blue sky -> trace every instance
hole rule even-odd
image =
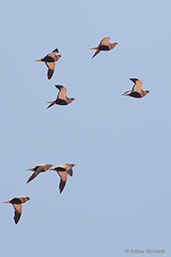
[[[133,254],[125,254],[124,249],[165,249],[165,256],[171,256],[170,239],[170,218],[171,214],[170,201],[171,190],[170,183],[170,132],[171,128],[170,113],[170,46],[171,42],[170,31],[170,10],[171,6],[169,1],[89,1],[33,1],[25,2],[17,0],[13,2],[2,2],[1,7],[1,99],[0,103],[1,125],[0,139],[1,143],[1,202],[20,195],[30,196],[31,200],[24,205],[21,220],[16,226],[13,221],[13,208],[9,205],[1,204],[1,256],[30,257],[64,256],[85,257],[89,256],[100,257],[128,256]],[[27,180],[31,173],[24,170],[40,163],[51,163],[55,166],[67,162],[76,164],[73,177],[69,177],[65,188],[60,196],[58,188],[59,178],[55,172],[51,171],[41,174],[33,181],[26,185]],[[46,77],[47,69],[44,63],[35,63],[34,60],[44,56],[57,47],[62,55],[56,66],[55,73],[49,82]],[[54,100],[57,94],[55,83],[67,86],[69,97],[75,97],[75,101],[68,106],[54,106],[47,110],[47,101]],[[129,77],[137,77],[143,81],[143,88],[150,90],[150,94],[139,100],[120,95],[133,87]],[[118,42],[118,46],[110,52],[103,52],[91,59],[94,52],[88,49],[97,45],[104,36],[111,36],[111,42]]]

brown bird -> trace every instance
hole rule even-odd
[[[15,211],[14,214],[14,218],[15,224],[17,224],[21,216],[22,210],[22,204],[31,199],[29,197],[19,196],[17,197],[16,197],[8,201],[3,202],[6,203],[11,203],[13,206]]]
[[[69,104],[74,100],[76,99],[72,97],[73,98],[68,98],[67,95],[67,89],[63,86],[59,85],[55,85],[56,88],[59,89],[59,92],[57,96],[56,100],[47,102],[51,104],[47,107],[47,109],[54,105],[54,104],[63,105],[67,105]]]
[[[52,79],[51,78],[54,72],[55,68],[55,62],[57,62],[61,56],[62,55],[55,55],[60,52],[58,50],[57,48],[51,53],[50,53],[44,57],[40,59],[34,61],[37,62],[45,62],[46,66],[47,64],[48,70],[47,75],[48,79]]]
[[[97,50],[95,53],[92,57],[93,58],[101,51],[108,51],[112,49],[117,45],[119,44],[115,42],[116,43],[109,43],[110,37],[107,37],[103,38],[100,42],[100,43],[97,47],[91,48],[89,49],[92,50]]]
[[[67,179],[68,173],[71,177],[73,174],[72,166],[73,168],[75,165],[76,164],[72,164],[64,163],[66,164],[62,164],[51,169],[52,170],[58,171],[57,172],[60,177],[60,182],[59,187],[60,193],[62,192],[65,186]]]
[[[147,90],[144,90],[146,91],[142,90],[142,88],[143,82],[141,80],[134,78],[130,78],[131,81],[134,82],[134,86],[133,86],[132,90],[128,91],[121,95],[128,96],[136,98],[141,98],[143,97],[151,91]]]
[[[34,172],[31,176],[26,183],[28,183],[36,177],[39,173],[44,172],[48,170],[52,167],[54,166],[50,164],[40,164],[32,168],[27,169],[27,171],[34,171]]]

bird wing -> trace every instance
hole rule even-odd
[[[56,88],[60,89],[59,90],[59,92],[57,96],[58,99],[62,99],[66,100],[67,98],[67,90],[64,86],[56,85]]]
[[[68,176],[66,171],[57,171],[59,176],[60,176],[61,179],[60,180],[59,188],[60,192],[60,194],[63,190],[65,186],[67,180],[67,176]]]
[[[13,204],[14,210],[15,210],[14,213],[14,218],[15,224],[17,224],[21,216],[22,209],[22,205],[20,204]]]
[[[93,56],[91,57],[93,58],[102,50],[97,50]]]
[[[109,43],[110,37],[106,37],[104,38],[100,41],[100,45],[98,46],[105,45],[109,45]]]
[[[41,171],[35,171],[31,176],[26,183],[28,183],[36,177]]]
[[[67,170],[67,172],[71,177],[73,175],[73,171],[71,167],[70,169]]]
[[[58,49],[55,49],[55,50],[47,55],[48,56],[52,57],[53,59],[57,53],[59,53]]]
[[[73,174],[72,166],[69,164],[65,163],[58,166],[58,168],[60,168],[65,169],[70,176],[74,175]]]
[[[47,75],[48,79],[52,79],[51,78],[54,72],[55,68],[55,62],[45,62],[46,66],[47,64],[48,70]]]
[[[123,95],[133,92],[130,90],[125,92],[122,94]]]
[[[134,85],[132,89],[132,92],[136,92],[141,93],[143,82],[141,80],[137,80]]]

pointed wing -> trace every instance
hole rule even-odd
[[[67,170],[67,172],[71,177],[73,175],[73,171],[71,167],[70,169]]]
[[[60,192],[60,194],[63,190],[65,186],[67,180],[67,176],[68,176],[66,171],[57,171],[61,179],[60,180],[59,188]]]
[[[132,92],[136,92],[141,93],[143,82],[140,80],[136,80],[136,81],[132,89]]]
[[[36,177],[40,172],[41,171],[35,171],[31,176],[26,183],[28,183]]]
[[[106,37],[102,39],[99,46],[104,45],[109,45],[109,43],[110,37]]]
[[[58,99],[62,99],[66,100],[67,98],[67,90],[64,86],[56,85],[55,87],[59,89],[59,92],[57,96]]]
[[[55,68],[55,62],[47,62],[44,64],[46,64],[48,68],[48,72],[47,75],[48,79],[52,79],[51,78],[54,72]]]
[[[98,49],[92,57],[93,58],[101,51],[99,50]]]
[[[15,210],[14,213],[14,218],[15,224],[17,224],[21,216],[22,209],[22,205],[20,204],[13,204],[14,210]]]
[[[123,95],[131,93],[131,90],[125,92],[121,95]]]
[[[48,54],[48,56],[55,58],[53,57],[58,53],[59,53],[58,49],[55,49],[54,51]]]

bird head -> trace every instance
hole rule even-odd
[[[150,92],[149,90],[145,90],[144,92],[144,96]]]
[[[27,202],[29,200],[31,199],[28,197],[25,198]]]
[[[72,97],[73,98],[69,98],[69,103],[70,103],[76,99]]]
[[[111,43],[111,47],[112,49],[117,45],[119,44],[116,42],[115,43]]]

